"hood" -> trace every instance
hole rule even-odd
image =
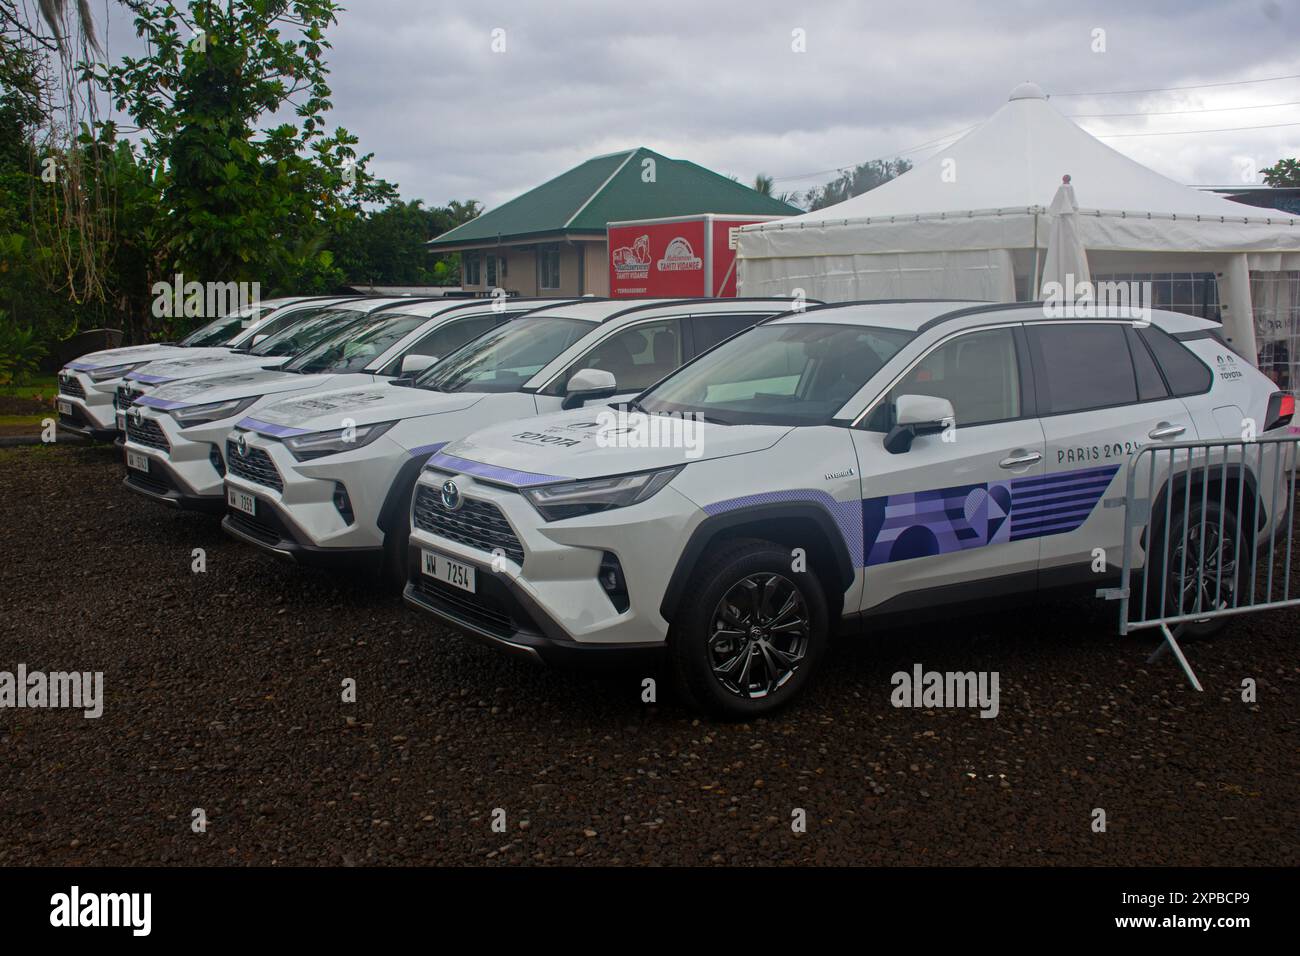
[[[239,426],[274,435],[293,434],[340,429],[345,418],[358,425],[363,425],[458,411],[468,408],[488,396],[484,393],[443,393],[422,389],[385,384],[354,388],[334,389],[297,398],[283,400],[257,410],[254,416],[240,421]]]
[[[538,484],[559,478],[593,478],[668,467],[699,461],[752,453],[770,448],[792,429],[788,426],[754,425],[720,425],[638,413],[623,415],[607,405],[555,413],[486,428],[445,447],[431,464],[476,475],[473,463],[487,465],[511,484]]]
[[[87,371],[138,362],[149,361],[187,353],[191,350],[172,345],[150,344],[97,351],[83,355],[72,361],[67,362],[63,367],[75,371]]]
[[[142,405],[161,408],[172,408],[242,399],[252,396],[271,396],[281,393],[290,393],[308,389],[337,388],[345,384],[347,378],[357,377],[369,383],[371,376],[346,376],[331,374],[299,374],[258,368],[250,371],[207,375],[161,385],[139,400]]]
[[[269,357],[223,351],[199,355],[187,355],[183,358],[167,358],[152,362],[127,374],[125,379],[147,385],[158,385],[185,379],[221,373],[261,369],[269,366],[276,367],[285,363],[289,357]]]

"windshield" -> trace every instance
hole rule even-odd
[[[426,317],[394,312],[377,312],[358,323],[333,332],[293,358],[283,368],[288,371],[308,373],[361,371],[403,338],[427,321]]]
[[[827,422],[915,335],[903,330],[832,324],[781,323],[761,325],[722,344],[641,396],[638,406],[648,413],[693,413],[722,424],[814,425]]]
[[[427,370],[416,381],[418,387],[441,391],[500,392],[515,391],[568,348],[594,329],[596,324],[582,320],[552,317],[526,317],[508,322],[474,340]]]
[[[218,318],[202,326],[185,337],[177,344],[182,347],[198,347],[222,345],[275,309],[272,305],[258,305],[245,308]]]
[[[303,318],[268,336],[249,349],[249,353],[261,357],[274,357],[294,355],[316,344],[325,336],[337,331],[341,327],[362,317],[366,313],[353,309],[327,308]]]

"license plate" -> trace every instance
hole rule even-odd
[[[474,567],[452,560],[444,555],[426,550],[422,550],[422,569],[424,574],[469,592],[473,593],[476,589]]]
[[[73,407],[70,402],[59,400],[57,404],[57,407],[60,414],[71,416],[73,413]]]
[[[125,430],[125,415],[121,412],[117,412],[115,416],[117,430],[124,432]]]
[[[256,511],[256,500],[255,496],[237,490],[232,488],[228,488],[228,504],[233,508],[249,515],[255,515]]]
[[[127,466],[132,469],[147,473],[149,470],[149,458],[145,455],[128,449],[126,452],[126,458]]]

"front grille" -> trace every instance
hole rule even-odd
[[[467,497],[459,509],[451,511],[442,504],[440,493],[435,489],[425,485],[419,485],[414,506],[414,522],[416,527],[472,548],[490,553],[500,549],[505,556],[522,566],[524,559],[524,552],[521,544],[502,512],[492,503]]]
[[[424,575],[419,575],[414,583],[416,590],[430,600],[436,606],[444,609],[499,636],[508,638],[514,634],[515,628],[511,616],[502,609],[485,600],[478,594],[466,592]]]
[[[59,393],[69,396],[84,399],[86,396],[85,390],[79,379],[71,375],[59,375]]]
[[[154,419],[142,417],[138,422],[131,416],[126,417],[126,433],[129,440],[149,447],[164,451],[170,451],[170,445],[162,429]]]
[[[235,441],[228,440],[226,447],[226,464],[228,472],[244,479],[279,491],[283,491],[283,482],[274,463],[265,450],[257,447],[249,447],[247,455],[242,455]]]
[[[143,390],[129,386],[124,384],[117,387],[114,394],[114,407],[119,410],[125,410],[131,407],[139,397],[143,394]]]

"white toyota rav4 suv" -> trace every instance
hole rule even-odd
[[[347,318],[331,310],[365,299],[361,296],[305,298],[276,310],[220,348],[209,348],[193,354],[167,356],[138,366],[125,374],[117,385],[114,401],[118,431],[124,434],[126,429],[125,414],[139,397],[159,385],[221,371],[278,364],[300,349],[317,334],[325,334],[321,327]],[[275,358],[266,354],[273,349],[281,354]]]
[[[1094,548],[1105,548],[1112,569],[1120,566],[1125,509],[1101,507],[1103,496],[1124,496],[1126,461],[1144,443],[1240,437],[1244,418],[1266,431],[1288,423],[1294,401],[1220,342],[1212,322],[1166,312],[1152,312],[1152,322],[1051,319],[1041,305],[911,302],[832,305],[777,317],[719,346],[619,409],[599,406],[486,428],[440,450],[421,475],[413,500],[407,602],[458,628],[525,657],[550,661],[666,655],[688,700],[717,714],[743,717],[768,711],[797,695],[817,668],[833,630],[865,634],[878,617],[912,621],[922,610],[948,614],[971,598],[1007,599],[1074,582],[1095,588]],[[1272,475],[1253,475],[1247,465],[1224,467],[1222,479],[1260,492],[1245,499],[1270,502]],[[1175,520],[1200,521],[1202,495]],[[1279,524],[1259,506],[1261,535]],[[1156,474],[1157,496],[1168,491],[1167,475]]]
[[[642,390],[712,344],[789,307],[789,299],[613,301],[586,299],[533,311],[487,333],[426,370],[409,388],[388,384],[329,391],[275,403],[240,421],[228,440],[226,485],[231,505],[222,526],[234,536],[303,564],[381,568],[395,585],[405,584],[410,495],[421,466],[442,445],[491,423],[525,420],[543,412]]]
[[[365,300],[348,303],[346,309],[363,317],[346,324],[276,369],[255,368],[240,372],[214,373],[162,385],[136,399],[126,418],[126,488],[183,509],[225,513],[225,439],[236,423],[245,416],[256,417],[260,408],[288,397],[347,387],[362,387],[415,374],[482,333],[535,306],[528,300],[512,299],[497,301],[438,298],[431,299]]]
[[[126,374],[149,362],[172,357],[223,354],[246,333],[251,336],[282,308],[303,301],[302,297],[265,300],[217,318],[194,331],[177,343],[153,343],[98,351],[84,355],[66,364],[59,372],[57,404],[60,428],[95,440],[113,441],[120,430],[115,414],[116,391]]]

